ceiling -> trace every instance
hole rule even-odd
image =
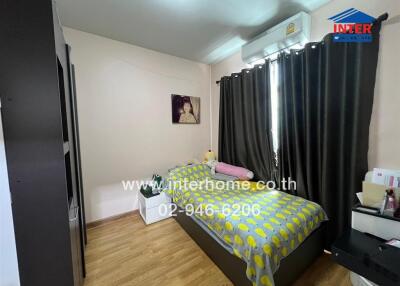
[[[215,63],[238,51],[245,42],[261,32],[300,11],[309,12],[316,9],[330,0],[170,0],[56,0],[58,7],[60,20],[64,26],[95,34],[179,57],[205,63]]]

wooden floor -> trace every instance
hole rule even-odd
[[[168,219],[146,227],[138,214],[134,214],[95,227],[88,230],[88,243],[86,251],[86,259],[87,275],[84,286],[144,285],[148,286],[155,285],[172,286],[189,285],[194,286],[233,285],[220,270],[184,231],[174,219]],[[297,286],[321,285],[344,286],[350,285],[349,274],[345,268],[331,262],[329,255],[324,254],[311,266],[295,284]]]

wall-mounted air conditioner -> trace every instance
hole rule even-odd
[[[241,54],[244,62],[249,63],[265,58],[281,50],[289,48],[297,44],[303,45],[310,41],[311,16],[304,12],[301,12],[262,33],[242,47]]]

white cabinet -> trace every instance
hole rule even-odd
[[[142,217],[146,224],[150,224],[170,217],[171,211],[171,198],[169,197],[163,192],[158,195],[148,198],[144,197],[142,193],[139,192],[139,211]]]

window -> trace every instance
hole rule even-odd
[[[278,127],[279,122],[278,113],[278,107],[279,109],[278,102],[278,66],[277,61],[273,61],[270,66],[270,77],[271,99],[271,113],[272,129],[273,149],[276,155],[278,148],[279,144]]]
[[[302,49],[304,47],[299,43],[293,45],[286,49],[277,52],[267,57],[270,61],[270,77],[271,99],[271,117],[272,129],[271,127],[273,145],[273,149],[276,155],[279,147],[279,136],[278,132],[279,124],[279,105],[278,94],[279,76],[277,58],[279,53],[284,52],[288,53],[292,50]],[[258,64],[263,64],[266,59],[262,59],[252,62],[250,66],[253,67]]]
[[[270,62],[270,77],[271,99],[271,119],[272,127],[271,131],[272,133],[273,147],[273,151],[277,154],[279,144],[278,127],[279,118],[278,117],[278,65],[276,59],[279,53],[275,53],[269,57]],[[261,59],[251,63],[250,67],[253,67],[258,64],[264,64],[266,59]]]

